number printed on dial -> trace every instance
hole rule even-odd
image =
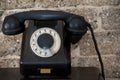
[[[53,29],[46,27],[42,28],[40,28],[35,31],[32,35],[30,41],[30,46],[32,50],[37,56],[44,57],[50,57],[57,53],[59,51],[61,44],[61,40],[59,34]],[[47,48],[40,47],[38,44],[38,38],[42,35],[44,34],[48,34],[48,35],[52,36],[53,40],[53,43],[51,47]]]

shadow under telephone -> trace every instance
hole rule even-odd
[[[96,51],[97,51],[99,60],[101,64],[101,69],[103,78],[105,79],[104,72],[103,62],[102,61],[99,50],[98,50],[96,41],[94,35],[93,31],[90,24],[89,23],[85,21],[84,17],[70,13],[59,11],[41,10],[39,11],[30,11],[22,12],[10,15],[5,17],[5,21],[4,19],[2,30],[4,34],[9,35],[15,35],[23,32],[22,45],[21,55],[20,62],[20,71],[24,76],[37,75],[56,75],[58,76],[65,75],[63,76],[71,74],[70,73],[71,68],[70,49],[70,44],[72,43],[74,44],[78,42],[87,31],[89,29],[91,32]],[[25,28],[24,21],[26,20],[30,20],[28,26],[30,27]]]

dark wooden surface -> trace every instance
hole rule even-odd
[[[72,70],[71,75],[70,75],[66,77],[46,77],[45,75],[44,79],[40,77],[36,77],[35,79],[34,77],[28,78],[24,78],[21,74],[20,76],[19,68],[0,68],[0,80],[102,80],[100,77],[99,70],[97,68],[91,67],[73,67]]]

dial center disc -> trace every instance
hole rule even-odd
[[[37,42],[40,47],[44,49],[48,49],[53,45],[54,41],[52,36],[46,33],[43,34],[38,37],[38,38]]]

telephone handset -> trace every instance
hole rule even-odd
[[[30,11],[22,12],[10,15],[5,17],[5,21],[4,19],[2,30],[4,34],[9,35],[13,35],[18,34],[23,32],[22,46],[20,64],[20,68],[21,74],[26,75],[42,75],[46,74],[53,75],[66,75],[70,74],[71,67],[70,50],[70,44],[78,42],[81,38],[87,31],[88,27],[92,33],[94,43],[96,44],[96,40],[94,39],[94,35],[89,23],[88,24],[82,16],[81,16],[70,13],[59,11],[41,10],[39,11]],[[30,20],[29,23],[28,27],[25,29],[24,21],[26,20]],[[101,57],[99,51],[95,44],[95,50],[96,48],[101,64],[102,62]],[[102,69],[103,71],[103,65],[101,65]]]
[[[80,31],[85,32],[87,31],[87,27],[86,27],[88,24],[84,19],[82,16],[80,16],[73,14],[65,12],[59,11],[52,11],[46,10],[42,10],[40,11],[31,11],[18,13],[11,15],[7,16],[4,21],[3,26],[4,26],[3,29],[2,28],[4,34],[12,35],[17,34],[18,34],[24,31],[25,29],[24,21],[27,20],[41,20],[45,21],[50,20],[63,20],[66,24],[66,28],[72,33],[78,34],[82,32]]]

